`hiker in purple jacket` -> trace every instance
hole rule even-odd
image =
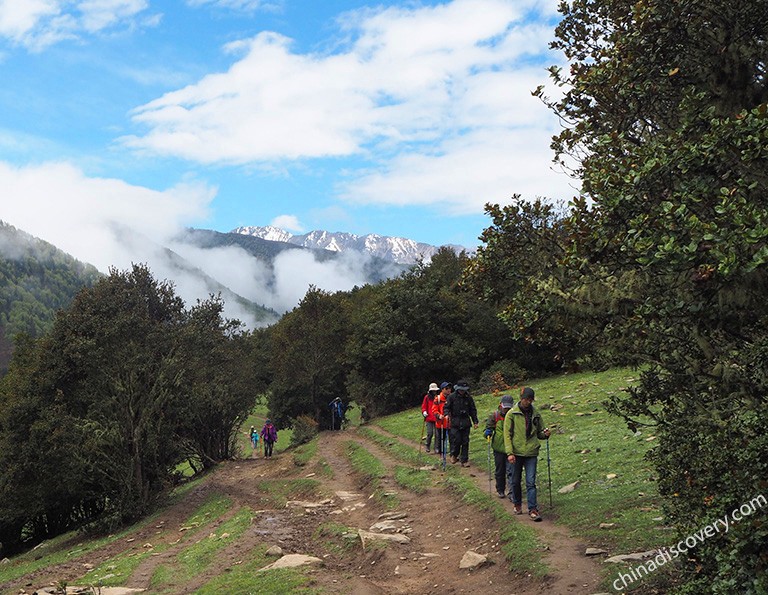
[[[264,442],[264,453],[265,457],[272,457],[273,445],[278,440],[276,429],[270,419],[266,419],[265,423],[260,433],[261,436]]]

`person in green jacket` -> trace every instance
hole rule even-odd
[[[521,484],[522,470],[525,468],[527,505],[530,518],[535,521],[542,521],[537,505],[536,474],[538,455],[541,446],[540,440],[549,439],[550,431],[544,427],[540,413],[533,405],[535,393],[531,387],[524,387],[521,392],[520,400],[510,411],[506,416],[504,422],[504,434],[505,450],[509,464],[508,481],[511,489],[509,497],[513,504],[515,514],[522,514],[522,495]]]
[[[514,404],[514,399],[509,395],[503,395],[500,403],[498,409],[490,414],[487,420],[484,434],[486,438],[490,440],[494,456],[495,472],[495,481],[498,498],[506,498],[507,475],[508,473],[507,469],[508,465],[504,436],[503,427],[505,417]]]

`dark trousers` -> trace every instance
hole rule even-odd
[[[432,440],[435,433],[435,422],[425,421],[426,431],[426,450],[429,451],[431,446]],[[435,450],[437,450],[437,439],[435,439]]]
[[[448,440],[449,434],[449,429],[435,428],[435,437],[434,452],[440,454],[444,452],[447,454],[449,451],[449,444]]]
[[[506,493],[507,474],[508,472],[507,468],[508,462],[506,452],[494,451],[493,452],[495,467],[495,479],[496,489],[498,493]]]
[[[273,446],[274,442],[265,439],[264,443],[265,457],[268,457],[272,456]]]
[[[457,428],[451,428],[451,455],[459,459],[462,464],[468,462],[469,450],[470,427],[461,429]]]

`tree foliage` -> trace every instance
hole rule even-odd
[[[344,397],[346,374],[343,357],[348,333],[346,299],[342,293],[333,294],[311,287],[299,305],[283,317],[270,333],[270,363],[273,376],[269,397],[270,413],[279,425],[288,426],[301,414],[309,415],[317,421],[321,429],[330,428],[330,412],[329,403],[336,397]]]
[[[497,318],[495,309],[460,287],[461,276],[468,259],[444,247],[428,265],[421,265],[401,277],[382,284],[355,310],[347,353],[350,369],[348,388],[350,397],[365,407],[367,414],[374,416],[412,406],[421,400],[430,382],[455,381],[461,376],[476,380],[483,370],[512,351],[514,343],[510,334]]]
[[[145,513],[172,480],[178,463],[193,456],[205,466],[230,455],[236,428],[252,408],[259,386],[241,365],[249,353],[248,340],[237,331],[239,323],[221,319],[221,301],[212,298],[187,311],[170,283],[156,281],[146,267],[135,264],[130,272],[112,271],[91,288],[82,290],[68,309],[60,311],[50,332],[37,340],[23,340],[0,387],[0,539],[5,551],[12,551],[22,543],[55,534],[65,529],[97,521],[115,524]]]
[[[571,64],[568,73],[552,68],[553,79],[567,88],[561,100],[549,103],[569,126],[553,141],[559,157],[575,157],[585,196],[575,201],[571,225],[579,256],[619,277],[629,274],[642,281],[643,292],[623,317],[624,328],[650,367],[628,401],[615,400],[614,408],[629,418],[642,414],[656,420],[661,443],[653,453],[668,511],[683,535],[698,529],[711,518],[740,506],[768,488],[766,385],[765,370],[768,318],[768,111],[768,3],[744,0],[692,2],[577,1],[560,5],[563,16],[554,46],[564,51]],[[768,558],[748,553],[768,550],[768,532],[757,517],[744,520],[737,531],[710,541],[692,553],[684,577],[693,592],[759,592],[768,588]]]

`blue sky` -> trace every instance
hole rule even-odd
[[[567,201],[574,193],[575,182],[552,168],[550,138],[560,128],[556,118],[529,92],[548,81],[546,67],[563,61],[547,48],[558,18],[555,1],[515,0],[465,0],[417,2],[329,0],[0,0],[0,218],[102,267],[114,257],[104,237],[111,222],[130,226],[155,239],[186,226],[228,231],[240,225],[275,224],[296,233],[320,229],[407,237],[432,244],[454,243],[472,247],[489,221],[482,210],[485,202],[507,203],[513,194]]]

